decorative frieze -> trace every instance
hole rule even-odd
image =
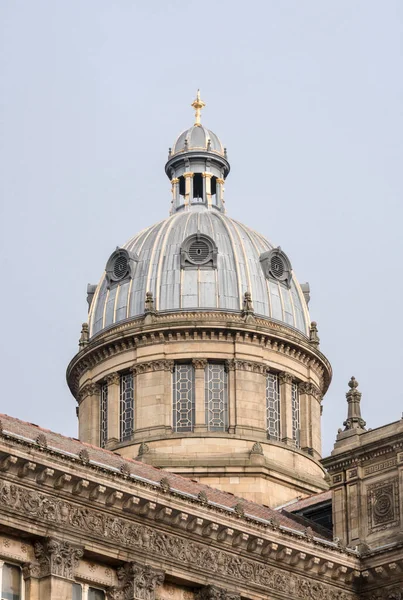
[[[65,541],[60,541],[53,538],[48,538],[42,542],[36,542],[34,546],[34,551],[40,567],[40,577],[52,575],[68,579],[74,579],[74,571],[78,564],[79,559],[83,556],[83,549],[72,545]]]
[[[394,467],[397,465],[397,459],[395,456],[394,458],[365,467],[364,471],[364,475],[368,475],[380,472],[389,468]]]
[[[94,508],[87,504],[83,506],[52,496],[3,481],[0,485],[0,506],[2,510],[51,527],[63,527],[66,532],[81,537],[95,538],[111,547],[138,552],[153,559],[164,560],[170,565],[181,564],[182,568],[187,567],[193,576],[198,573],[201,577],[207,575],[213,579],[228,578],[236,585],[259,587],[268,592],[275,592],[285,598],[296,597],[301,600],[315,598],[323,600],[353,600],[354,595],[330,584],[277,568],[266,562],[274,551],[273,559],[284,554],[287,561],[293,559],[294,551],[286,552],[277,544],[265,541],[251,545],[250,535],[240,541],[247,544],[246,548],[258,548],[262,556],[260,560],[247,557],[213,546],[210,541],[206,543],[199,542],[184,536],[171,533],[131,520]],[[41,567],[41,573],[54,574],[63,577],[72,578],[77,560],[82,556],[82,550],[66,542],[59,542],[52,538],[42,543],[37,543],[35,553]],[[239,539],[238,533],[227,527],[217,534],[217,540],[227,543]],[[139,512],[143,517],[155,517],[157,506],[149,501]],[[121,572],[121,585],[111,592],[118,594],[124,590],[123,580],[125,573]],[[203,519],[197,519],[197,528],[204,532]],[[141,578],[133,574],[132,583],[140,585]],[[111,599],[132,598],[128,596],[114,595]],[[152,596],[136,596],[145,600],[151,600]],[[339,566],[334,559],[334,569]]]

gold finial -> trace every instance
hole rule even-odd
[[[197,90],[197,95],[195,100],[194,101],[191,106],[195,109],[195,126],[200,126],[201,124],[201,110],[205,107],[205,103],[200,99],[200,90]]]

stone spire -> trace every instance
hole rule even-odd
[[[348,413],[347,420],[343,424],[345,428],[344,431],[350,430],[354,430],[365,431],[366,422],[362,419],[361,414],[360,403],[362,394],[358,390],[358,381],[352,376],[348,384],[350,388],[346,395],[348,406]]]

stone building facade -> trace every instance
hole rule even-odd
[[[169,153],[165,169],[172,188],[170,217],[139,233],[109,255],[99,285],[88,285],[89,322],[83,324],[78,352],[67,368],[67,381],[78,406],[79,440],[68,438],[5,415],[0,415],[0,599],[9,600],[262,600],[266,598],[311,600],[403,600],[403,420],[367,432],[360,410],[361,394],[353,377],[347,394],[348,414],[330,457],[321,457],[321,406],[332,376],[330,363],[320,350],[317,325],[308,318],[309,284],[299,284],[286,252],[226,214],[224,184],[230,170],[227,152],[218,137],[200,123],[203,103],[198,94],[194,102],[195,124],[179,135]]]

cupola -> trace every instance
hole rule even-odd
[[[201,124],[201,110],[206,106],[200,97],[200,90],[191,106],[195,109],[195,123],[179,135],[169,153],[168,160],[165,167],[165,171],[172,184],[172,201],[171,214],[177,211],[188,209],[190,205],[195,204],[211,207],[224,212],[224,181],[230,169],[226,151],[218,136]]]

